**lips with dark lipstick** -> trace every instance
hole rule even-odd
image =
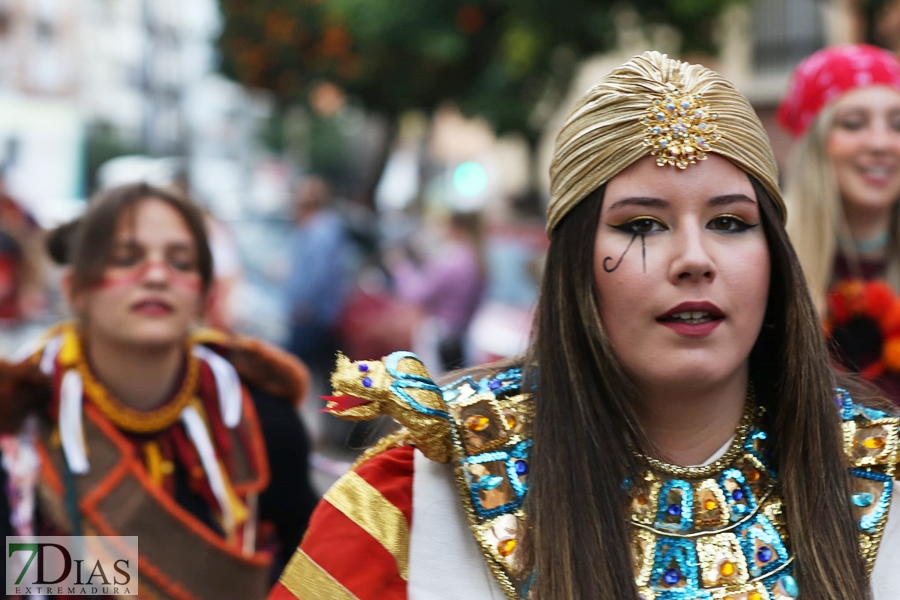
[[[690,336],[702,336],[711,333],[725,318],[724,312],[712,303],[704,301],[702,302],[686,302],[679,304],[657,318],[657,322],[670,328],[679,333]]]

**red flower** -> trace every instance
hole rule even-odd
[[[882,339],[882,346],[880,359],[862,369],[861,374],[864,378],[872,379],[882,375],[886,370],[900,372],[900,300],[889,285],[880,280],[866,281],[858,279],[847,279],[837,283],[827,295],[828,316],[823,324],[827,336],[831,336],[833,330],[848,324],[853,320],[861,318],[872,320],[878,326]]]

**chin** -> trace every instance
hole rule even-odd
[[[733,377],[740,365],[729,366],[720,364],[710,365],[709,361],[697,362],[692,361],[674,365],[662,372],[645,372],[639,375],[638,379],[649,382],[654,388],[693,389],[700,390],[719,385]]]
[[[182,344],[187,336],[186,330],[179,327],[175,327],[167,324],[150,324],[152,325],[138,327],[134,329],[129,337],[131,342],[137,345],[146,346],[152,348],[165,348]]]
[[[900,189],[896,189],[887,190],[883,189],[879,190],[875,190],[863,188],[856,194],[854,194],[853,199],[850,204],[866,210],[881,210],[889,208],[895,204],[900,196]]]

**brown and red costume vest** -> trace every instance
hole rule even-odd
[[[49,377],[49,393],[37,419],[32,419],[17,437],[22,444],[31,445],[39,459],[39,472],[33,494],[40,525],[31,533],[138,536],[139,546],[140,597],[185,600],[243,600],[264,597],[272,579],[273,529],[259,518],[259,497],[270,484],[270,461],[251,389],[282,399],[293,410],[305,393],[309,376],[304,366],[293,357],[257,341],[204,330],[191,336],[186,345],[186,359],[179,387],[168,401],[153,411],[137,412],[118,402],[92,375],[74,325],[53,329],[25,360]],[[14,528],[29,530],[21,510],[10,507]]]

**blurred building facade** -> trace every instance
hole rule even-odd
[[[217,0],[0,0],[0,168],[10,192],[39,214],[64,200],[85,197],[98,182],[84,177],[109,158],[126,153],[184,157],[187,165],[200,164],[201,180],[223,182],[235,171],[253,171],[247,165],[261,113],[265,117],[266,103],[216,74],[215,39],[221,25]]]
[[[751,3],[733,7],[724,16],[721,23],[722,52],[714,66],[735,83],[754,105],[769,134],[779,163],[784,166],[788,160],[791,145],[789,136],[775,123],[775,111],[786,90],[791,72],[802,59],[825,46],[865,41],[865,16],[858,3],[851,0],[755,0]]]

